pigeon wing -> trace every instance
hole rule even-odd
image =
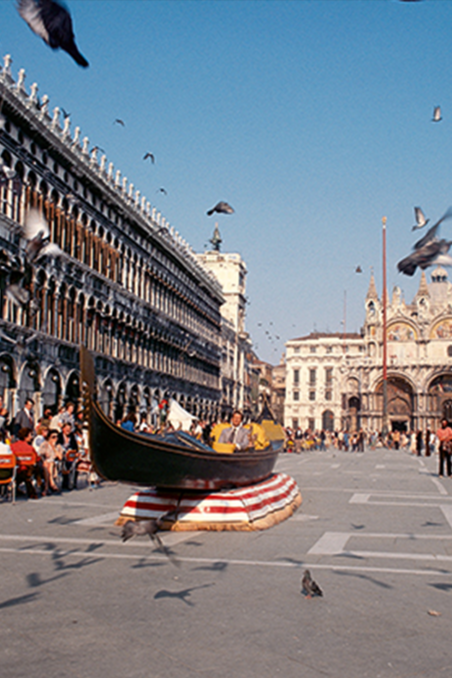
[[[42,239],[48,238],[50,234],[49,228],[47,222],[39,211],[35,209],[31,209],[28,213],[25,223],[25,236],[27,240],[32,240],[41,234]]]
[[[49,35],[42,18],[40,8],[34,0],[18,0],[18,4],[17,7],[20,15],[25,21],[34,33],[43,39],[49,45]]]
[[[85,58],[81,54],[76,45],[71,16],[65,7],[55,0],[41,0],[41,16],[44,26],[48,33],[49,38],[47,42],[52,49],[56,49],[60,48],[70,54],[79,65],[86,67],[89,65]]]

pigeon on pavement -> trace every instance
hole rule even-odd
[[[323,596],[323,592],[315,581],[311,577],[310,570],[306,569],[303,574],[302,581],[301,580],[302,588],[302,592],[306,597],[310,598],[313,596]]]

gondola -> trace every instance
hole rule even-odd
[[[125,430],[115,425],[105,414],[96,400],[94,363],[91,355],[83,346],[80,351],[81,373],[85,410],[89,431],[89,444],[92,463],[101,477],[109,480],[135,484],[140,486],[187,490],[216,490],[250,485],[267,479],[272,473],[278,454],[282,449],[284,441],[283,429],[263,414],[258,420],[265,432],[268,442],[264,449],[257,450],[237,451],[231,454],[218,452],[180,431],[165,436],[141,434]]]

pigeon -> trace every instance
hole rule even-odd
[[[63,115],[64,120],[65,119],[70,118],[71,114],[72,113],[68,112],[63,108],[61,108],[61,111]]]
[[[426,219],[424,214],[421,208],[419,207],[414,207],[414,208],[416,223],[412,228],[413,231],[422,228],[427,225],[430,220],[431,219]]]
[[[154,165],[155,163],[155,157],[152,153],[148,152],[144,155],[143,160],[145,160],[149,158],[152,162]]]
[[[220,201],[211,209],[207,211],[207,215],[210,216],[214,213],[230,214],[234,214],[234,210],[227,202],[221,201]]]
[[[302,588],[302,592],[307,598],[311,598],[313,596],[323,596],[323,592],[315,581],[311,577],[310,571],[306,569],[303,574],[302,581],[301,580]]]
[[[398,262],[398,270],[408,276],[413,276],[418,266],[423,270],[430,266],[438,264],[443,256],[447,254],[452,243],[452,241],[440,240],[434,236],[430,241],[426,242],[423,246],[414,250],[414,252]],[[443,258],[443,265],[448,265]]]
[[[170,559],[173,564],[178,565],[178,561],[174,557],[170,550],[163,543],[158,534],[158,532],[162,527],[165,520],[175,515],[175,511],[171,511],[155,519],[147,520],[138,522],[130,520],[128,520],[123,524],[121,536],[123,542],[125,542],[136,535],[148,535],[150,539],[156,543],[158,548]]]
[[[47,223],[39,212],[35,209],[31,209],[26,217],[25,228],[25,235],[27,242],[25,252],[26,264],[31,265],[35,263],[44,256],[58,256],[61,252],[60,248],[54,243],[50,243],[50,232]]]
[[[114,123],[112,124],[118,124],[124,127],[125,125],[124,121],[121,119],[115,119]]]
[[[452,216],[452,208],[449,208],[445,213],[428,231],[425,236],[415,243],[414,249],[420,249],[426,244],[432,240],[437,234],[439,227],[442,222],[451,218]]]
[[[14,179],[16,175],[16,171],[8,166],[4,164],[2,164],[0,168],[4,175],[8,180]]]
[[[167,190],[166,192],[165,188],[161,188],[156,191],[157,193],[161,193],[165,195],[167,195]]]
[[[91,154],[94,152],[100,152],[104,154],[106,154],[105,150],[102,148],[98,146],[94,146],[90,151],[90,155]]]
[[[432,122],[439,122],[442,120],[441,113],[441,107],[439,106],[435,106],[433,112]]]
[[[43,39],[53,50],[61,49],[65,51],[75,60],[77,64],[85,68],[89,66],[88,62],[79,51],[76,45],[71,16],[66,8],[57,0],[17,0],[17,7],[20,15],[26,22],[33,32]]]

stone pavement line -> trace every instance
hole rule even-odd
[[[225,563],[229,565],[234,565],[248,567],[268,567],[301,569],[306,567],[318,570],[357,572],[367,572],[387,574],[396,574],[424,576],[438,576],[442,577],[452,574],[443,570],[398,568],[329,564],[302,561],[296,562],[240,560],[223,558],[201,558],[177,556],[177,560],[182,563],[207,564]],[[71,550],[66,553],[59,550],[59,555],[63,557],[81,557],[85,558],[90,555],[100,561],[109,559],[122,560],[145,560],[169,563],[166,556],[155,554],[103,553],[99,552],[75,551]],[[35,549],[30,547],[16,548],[0,547],[0,553],[22,555],[52,556],[53,551],[41,549]]]
[[[325,532],[306,554],[309,555],[328,555],[367,558],[374,558],[406,560],[419,560],[447,562],[452,562],[452,556],[432,553],[420,553],[377,551],[345,550],[346,544],[350,538],[374,538],[387,539],[387,538],[411,540],[420,536],[405,534],[386,534],[370,533],[366,534],[362,533]],[[452,539],[452,535],[423,535],[424,540]]]
[[[364,504],[376,506],[389,506],[412,507],[435,507],[442,508],[444,499],[439,497],[437,499],[434,503],[424,502],[391,501],[381,500],[369,500],[373,493],[354,493],[352,497],[348,500],[350,504]],[[401,495],[392,495],[396,497]],[[401,499],[405,499],[405,497],[401,497]],[[434,498],[430,496],[429,499]]]
[[[71,523],[73,525],[82,525],[89,526],[110,524],[114,521],[119,517],[120,513],[119,511],[114,511],[116,512],[112,512],[95,516],[88,518],[78,520]]]
[[[452,506],[448,505],[441,505],[440,507],[446,519],[451,527],[452,527]]]

